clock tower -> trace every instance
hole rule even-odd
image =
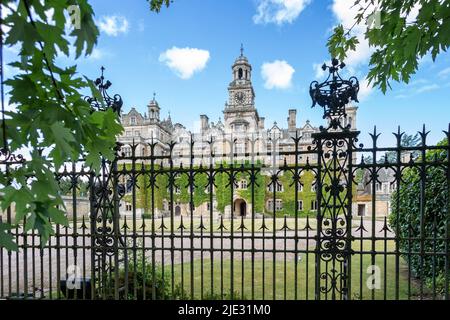
[[[225,129],[230,132],[255,131],[258,129],[259,116],[255,107],[255,95],[251,80],[252,74],[252,67],[247,58],[244,55],[243,48],[242,45],[240,54],[232,66],[232,80],[228,87],[229,98],[225,106],[224,114],[225,124]]]

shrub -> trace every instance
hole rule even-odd
[[[166,272],[163,276],[161,267],[155,265],[153,278],[153,267],[151,263],[146,263],[145,266],[141,263],[136,263],[136,269],[134,268],[134,264],[130,263],[128,267],[127,280],[128,278],[128,299],[136,299],[140,300],[144,299],[144,291],[146,300],[161,300],[163,299],[176,300],[184,298],[188,296],[188,294],[184,292],[178,284],[175,285],[173,293],[171,287],[170,277]],[[119,280],[123,286],[125,283],[125,271],[123,268],[120,273]]]
[[[125,279],[127,279],[128,289],[128,299],[135,299],[140,300],[144,299],[144,291],[146,300],[164,300],[162,299],[173,300],[186,299],[188,295],[177,282],[176,285],[175,283],[173,293],[172,290],[170,274],[166,271],[163,276],[162,268],[156,264],[153,266],[144,255],[142,251],[138,250],[136,254],[136,263],[133,262],[134,258],[132,254],[132,250],[128,249],[128,260],[127,271],[125,268],[121,268],[119,272],[119,287],[125,287]],[[137,247],[141,247],[142,244],[137,244]],[[130,242],[128,247],[131,247],[132,243]],[[123,259],[123,254],[120,258]]]
[[[425,171],[425,199],[423,217],[421,217],[421,196],[422,178],[420,172],[420,165],[413,167],[404,170],[400,189],[391,196],[392,210],[389,218],[391,227],[394,231],[398,228],[399,245],[404,258],[409,264],[413,275],[431,287],[434,278],[436,282],[436,289],[438,293],[444,290],[444,282],[440,280],[445,277],[445,255],[419,255],[422,241],[424,252],[445,252],[446,220],[448,213],[448,184],[445,167],[428,166]],[[441,150],[428,151],[425,158],[429,161],[445,161],[447,153]],[[448,141],[443,141],[438,145],[447,145]],[[421,219],[423,226],[423,234],[421,234]],[[406,255],[409,251],[412,255]]]

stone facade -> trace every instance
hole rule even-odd
[[[255,161],[265,164],[278,165],[284,163],[284,157],[272,155],[278,151],[295,151],[295,144],[292,138],[297,134],[301,138],[299,148],[305,152],[312,143],[312,134],[320,130],[307,119],[301,126],[297,121],[297,109],[288,109],[287,128],[282,128],[276,122],[266,128],[265,118],[260,116],[256,107],[256,97],[252,82],[252,67],[242,50],[232,66],[232,79],[228,86],[228,100],[225,104],[223,111],[223,122],[221,118],[216,122],[211,122],[207,114],[200,115],[200,132],[190,132],[186,127],[179,123],[173,124],[171,118],[160,119],[160,107],[154,95],[147,108],[147,112],[143,115],[133,108],[127,113],[121,114],[121,121],[125,129],[123,136],[118,140],[124,144],[122,151],[127,156],[132,156],[132,149],[129,145],[134,142],[137,146],[134,156],[150,156],[149,144],[153,142],[156,146],[153,155],[167,155],[170,151],[170,142],[176,142],[172,155],[173,165],[189,164],[191,149],[190,140],[194,140],[193,151],[195,165],[225,162],[229,163],[247,160],[251,157]],[[238,198],[233,202],[235,212],[245,215],[251,210],[251,204],[242,199]],[[347,123],[356,131],[357,106],[347,106]],[[209,207],[205,203],[194,209],[197,214],[209,213]],[[188,211],[189,207],[181,203],[176,205],[175,211],[184,214]],[[287,163],[294,163],[295,155],[285,157]],[[166,208],[157,208],[158,214],[164,214]],[[306,162],[306,157],[299,156],[299,163]],[[223,210],[225,214],[231,212],[230,205]],[[310,157],[309,161],[313,162],[317,160]],[[214,202],[214,211],[218,203]]]

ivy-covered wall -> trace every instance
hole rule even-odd
[[[236,183],[239,185],[233,187],[233,192],[248,203],[253,205],[256,213],[263,213],[265,202],[265,183],[264,176],[260,172],[260,166],[255,166],[254,170],[256,178],[255,183],[252,187],[250,180],[250,175],[248,172],[244,173],[236,173]],[[216,190],[217,210],[223,213],[226,206],[230,205],[232,200],[231,187],[229,184],[229,173],[220,173],[216,175]],[[247,189],[240,189],[240,182],[243,180],[247,181]],[[251,166],[248,164],[243,165],[247,170],[251,170]],[[252,189],[254,192],[254,198],[255,204],[252,203]],[[227,165],[223,166],[227,168]]]
[[[150,165],[144,165],[144,171],[142,164],[135,166],[138,177],[136,183],[136,207],[144,209],[145,214],[152,214],[152,193],[154,190],[154,197],[155,209],[162,210],[164,199],[169,203],[171,192],[169,185],[169,178],[167,174],[160,172],[160,166],[154,166],[154,171],[156,175],[156,183],[152,186],[150,182]],[[175,184],[172,188],[174,203],[181,203],[185,204],[190,202],[190,194],[189,177],[187,173],[182,173],[175,176]],[[193,197],[194,206],[198,206],[209,201],[210,197],[207,186],[208,180],[206,173],[199,173],[195,175],[195,183]],[[132,194],[127,194],[124,198],[125,201],[132,202]],[[131,170],[131,164],[126,164],[126,170]],[[131,175],[125,177],[130,180]]]
[[[271,183],[271,176],[261,173],[261,167],[258,163],[254,168],[256,175],[256,182],[252,189],[250,178],[249,170],[251,170],[251,165],[247,163],[243,166],[247,169],[247,173],[236,173],[236,182],[238,186],[233,188],[234,195],[237,195],[248,203],[253,205],[256,213],[262,213],[273,214],[273,210],[266,210],[268,200],[273,200],[273,194],[268,187]],[[146,174],[140,173],[137,179],[136,198],[136,202],[137,208],[143,208],[146,214],[151,214],[152,210],[151,205],[151,200],[152,190],[155,190],[154,195],[155,209],[163,210],[163,200],[170,201],[169,179],[167,175],[159,172],[159,167],[154,166],[157,174],[155,187],[150,185],[150,177],[148,173],[150,169],[150,165],[145,165],[145,170]],[[283,187],[283,192],[276,192],[276,199],[282,200],[282,210],[276,212],[276,216],[295,216],[295,186],[293,183],[293,176],[291,172],[285,172],[279,176],[278,181]],[[225,211],[226,206],[231,205],[232,200],[231,189],[229,182],[229,177],[230,171],[226,173],[218,172],[215,176],[215,196],[217,204],[217,210],[222,213]],[[304,171],[300,178],[303,188],[298,193],[298,201],[303,201],[303,209],[298,211],[299,217],[312,213],[311,203],[316,199],[316,192],[312,190],[312,185],[315,178],[313,173],[308,171]],[[206,173],[197,173],[195,176],[195,184],[193,196],[194,207],[197,207],[204,203],[208,203],[210,199],[208,183],[208,178]],[[188,173],[182,173],[175,176],[175,187],[173,189],[174,203],[186,204],[190,202],[190,190]],[[247,189],[240,188],[240,183],[244,179],[247,183]],[[123,200],[131,202],[131,195],[127,194]],[[142,165],[136,165],[136,173],[141,171]],[[254,205],[252,202],[252,190],[254,190]],[[131,165],[126,165],[127,170],[131,170]],[[230,166],[226,164],[221,165],[225,168]]]
[[[276,214],[282,216],[286,215],[291,216],[295,216],[295,185],[293,182],[293,176],[291,172],[284,172],[284,174],[279,177],[278,181],[283,187],[283,192],[275,192],[276,198],[282,200],[283,204],[283,210],[275,212]],[[303,186],[302,191],[298,191],[298,201],[303,201],[303,208],[299,212],[300,215],[305,215],[311,213],[312,210],[310,202],[316,200],[316,192],[312,191],[312,185],[315,178],[312,172],[305,171],[303,175],[300,177],[300,181]],[[273,201],[274,193],[269,191],[269,188],[265,188],[265,195],[266,201],[270,199]],[[266,175],[265,180],[268,186],[271,182],[271,178]],[[273,210],[272,210],[267,213],[273,213]]]

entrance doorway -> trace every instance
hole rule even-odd
[[[234,203],[234,211],[235,215],[242,216],[246,216],[247,205],[245,201],[246,200],[240,199],[236,199]]]
[[[365,204],[358,204],[358,216],[364,216],[366,215],[365,212],[366,207]]]

